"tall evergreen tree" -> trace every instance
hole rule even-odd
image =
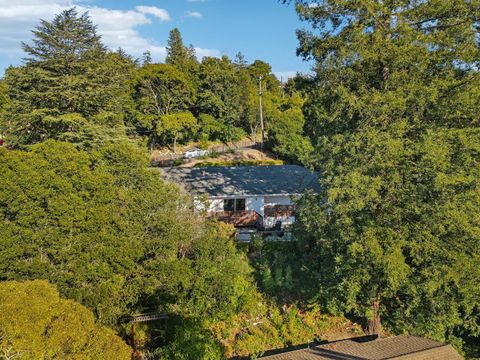
[[[79,15],[75,7],[62,12],[54,18],[52,22],[44,20],[32,32],[34,36],[32,46],[26,43],[22,43],[23,50],[30,56],[25,59],[27,63],[34,64],[41,63],[43,67],[47,67],[68,73],[70,69],[70,65],[86,56],[92,57],[98,54],[97,52],[104,53],[106,49],[101,42],[101,38],[96,32],[96,27],[92,22],[87,13]]]
[[[142,54],[142,65],[146,65],[151,64],[153,60],[152,59],[151,52],[148,50]]]
[[[479,36],[480,2],[451,0],[407,1],[307,1],[299,0],[296,5],[301,18],[311,23],[316,32],[299,31],[300,46],[297,52],[305,58],[315,60],[316,77],[309,91],[309,101],[305,107],[307,131],[316,147],[312,161],[321,174],[322,193],[317,196],[307,197],[300,212],[299,234],[302,238],[308,264],[316,288],[316,299],[332,311],[345,311],[367,318],[371,333],[380,331],[380,314],[389,329],[398,332],[407,331],[453,342],[461,336],[479,336],[480,230],[480,130],[477,119],[480,109]]]
[[[239,52],[235,55],[235,58],[233,62],[238,68],[245,68],[247,64],[247,62],[243,53]]]
[[[170,31],[168,40],[167,45],[167,53],[165,63],[173,65],[186,72],[191,72],[193,67],[197,64],[197,60],[193,46],[187,47],[184,45],[182,37],[180,32],[178,28],[175,28]]]
[[[191,61],[196,62],[198,61],[196,53],[196,50],[193,44],[190,44],[188,47],[187,52],[188,50],[188,57]]]
[[[134,65],[130,58],[119,53],[109,53],[101,43],[95,28],[87,14],[79,15],[74,8],[64,11],[55,17],[52,22],[43,21],[33,32],[34,36],[32,45],[23,44],[28,56],[25,66],[7,68],[5,78],[10,102],[0,119],[0,130],[6,137],[8,142],[14,146],[27,145],[43,141],[49,138],[61,139],[84,144],[94,141],[103,141],[124,136],[123,119],[128,89],[127,82]]]
[[[186,59],[188,55],[188,51],[183,42],[183,39],[180,32],[178,28],[175,28],[170,31],[169,36],[167,43],[167,50],[166,63],[175,65],[180,63]]]

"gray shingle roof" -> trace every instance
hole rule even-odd
[[[357,360],[384,360],[388,359],[407,360],[460,360],[462,358],[452,346],[441,343],[431,340],[413,336],[404,335],[386,338],[363,342],[359,342],[354,339],[336,341],[312,347],[308,349],[297,350],[264,357],[263,359],[274,360],[324,360],[328,359]]]
[[[163,170],[169,180],[180,183],[189,191],[196,194],[207,194],[212,197],[216,197],[264,195],[280,195],[299,194],[308,189],[318,192],[319,190],[318,175],[301,166],[293,165],[283,165],[281,166],[255,166],[221,167],[181,168],[174,168],[167,170]]]

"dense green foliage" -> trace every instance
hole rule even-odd
[[[34,147],[31,152],[1,150],[0,154],[2,162],[0,200],[2,217],[0,250],[2,279],[46,278],[58,285],[62,293],[89,306],[103,323],[112,324],[121,316],[154,302],[164,308],[172,296],[178,306],[180,302],[188,308],[181,308],[191,316],[211,311],[213,316],[223,309],[222,302],[239,298],[246,285],[233,285],[247,277],[249,271],[234,261],[240,261],[228,239],[217,234],[214,225],[203,224],[201,219],[192,217],[189,199],[172,185],[164,184],[156,170],[147,170],[144,155],[129,144],[104,146],[91,154],[77,150],[70,144],[50,141]],[[221,255],[225,260],[217,265],[224,267],[220,274],[225,275],[230,271],[235,272],[219,282],[206,282],[203,287],[193,283],[203,280],[199,264]],[[218,295],[221,289],[232,291],[232,298],[220,296],[214,301],[195,297],[196,291],[207,292]],[[220,286],[215,292],[211,286]]]
[[[301,305],[305,305],[312,295],[312,290],[309,281],[311,280],[309,276],[305,276],[306,270],[304,263],[303,254],[295,242],[270,242],[260,238],[256,238],[247,248],[250,262],[255,271],[256,282],[263,293],[267,295],[269,299],[274,299],[278,304],[287,305],[294,303]]]
[[[34,32],[33,46],[24,45],[24,49],[29,56],[25,66],[7,68],[4,80],[10,100],[3,114],[0,123],[0,132],[10,146],[19,146],[32,144],[51,139],[65,140],[89,146],[95,142],[125,137],[124,122],[124,113],[128,90],[127,82],[133,68],[133,62],[120,54],[108,52],[102,45],[93,25],[87,15],[78,15],[74,8],[61,13],[51,22],[43,21]]]
[[[8,102],[9,102],[8,91],[7,87],[4,81],[0,80],[0,112],[6,107]]]
[[[303,135],[304,117],[301,109],[295,107],[283,111],[279,111],[276,117],[276,121],[271,124],[268,132],[269,138],[269,142],[272,146],[272,151],[284,158],[293,161],[306,161],[313,149],[309,140]]]
[[[297,77],[282,85],[272,73],[270,65],[257,59],[249,65],[240,53],[233,61],[227,57],[197,59],[193,46],[186,47],[178,29],[171,30],[165,64],[154,64],[148,51],[140,62],[120,51],[107,51],[88,16],[70,9],[36,27],[32,44],[23,46],[28,55],[25,65],[8,68],[0,84],[0,133],[8,146],[0,148],[0,323],[0,345],[3,352],[27,348],[40,358],[74,357],[81,352],[88,358],[98,358],[103,350],[125,354],[129,349],[105,325],[127,338],[129,317],[135,313],[168,313],[167,323],[139,326],[133,346],[153,358],[192,359],[261,354],[265,350],[325,338],[328,329],[339,327],[345,316],[364,321],[371,332],[379,331],[380,319],[389,332],[415,334],[451,342],[461,349],[466,340],[473,342],[480,337],[480,139],[479,0],[381,1],[296,0],[298,14],[316,31],[300,30],[298,54],[315,62],[313,77]],[[262,94],[267,146],[284,160],[308,165],[321,173],[321,194],[306,194],[299,204],[295,236],[298,241],[286,244],[253,243],[247,252],[251,263],[232,241],[232,228],[207,220],[194,212],[191,197],[162,180],[158,170],[148,169],[146,147],[171,146],[195,140],[205,149],[211,141],[233,143],[248,135],[253,141],[259,137],[259,94]],[[54,287],[37,279],[49,280],[67,300],[60,299]],[[32,328],[27,327],[30,316],[40,320]],[[69,331],[73,326],[82,328],[83,332]],[[21,321],[12,321],[17,312]]]
[[[299,31],[299,55],[315,61],[315,76],[309,87],[305,127],[315,148],[310,163],[322,173],[323,193],[303,199],[298,233],[305,255],[304,260],[316,292],[315,300],[333,312],[345,312],[368,319],[371,330],[377,331],[381,314],[385,327],[398,334],[405,331],[461,345],[461,338],[480,336],[480,247],[480,130],[478,122],[480,111],[479,35],[480,3],[476,1],[332,1],[297,1],[299,15],[315,28],[317,32]]]
[[[228,232],[214,223],[206,223],[199,217],[193,216],[189,198],[173,186],[163,183],[157,170],[147,170],[145,156],[129,144],[106,145],[90,153],[75,149],[73,144],[50,141],[34,146],[30,152],[0,149],[1,164],[0,178],[3,185],[0,191],[1,226],[0,233],[1,280],[47,279],[58,286],[60,293],[91,308],[100,322],[113,326],[123,322],[125,316],[140,312],[164,312],[183,319],[176,326],[181,334],[190,323],[196,324],[194,336],[215,340],[208,329],[217,321],[229,321],[240,313],[248,317],[261,299],[250,281],[250,270],[245,258],[237,252]],[[180,339],[174,338],[171,346]],[[183,351],[193,351],[182,346]]]
[[[266,350],[275,349],[281,349],[297,345],[303,346],[314,341],[335,339],[340,334],[346,337],[354,337],[363,333],[359,325],[353,324],[342,316],[336,317],[320,313],[318,306],[302,309],[296,306],[285,306],[281,308],[275,304],[267,306],[259,306],[258,315],[254,320],[239,316],[235,320],[234,327],[224,322],[217,322],[214,330],[221,339],[220,343],[224,348],[224,358],[231,358],[236,355],[254,358],[261,356]]]
[[[88,153],[77,149],[71,144],[51,140],[34,146],[29,152],[0,149],[0,180],[3,185],[0,191],[0,246],[1,280],[47,279],[57,285],[61,294],[85,305],[92,310],[100,322],[118,329],[134,313],[162,312],[169,314],[168,331],[159,336],[155,327],[146,332],[147,341],[135,345],[156,358],[222,358],[225,353],[246,355],[266,349],[309,341],[325,328],[329,320],[315,313],[302,315],[320,323],[308,323],[306,335],[301,335],[305,330],[300,318],[278,314],[276,320],[269,315],[277,310],[266,303],[251,281],[250,268],[244,256],[239,253],[230,237],[231,229],[193,215],[189,198],[173,186],[164,183],[156,170],[147,170],[144,154],[129,144],[106,145]],[[239,339],[230,337],[244,327],[262,336],[262,340],[249,336]],[[297,327],[286,328],[273,337],[267,334],[291,319],[300,321]],[[252,326],[254,319],[263,319],[265,329]],[[157,334],[151,338],[149,331]]]
[[[73,301],[60,298],[56,289],[45,281],[36,281],[18,282],[12,281],[0,283],[0,347],[0,355],[4,360],[23,359],[92,359],[120,359],[127,360],[131,359],[132,349],[109,328],[95,324],[93,314],[83,306]]]
[[[108,146],[90,154],[77,150],[70,144],[50,141],[33,148],[33,152],[9,151],[1,149],[2,166],[1,213],[4,220],[1,224],[1,273],[3,279],[46,278],[58,285],[62,293],[81,302],[94,309],[101,322],[111,323],[126,312],[126,307],[137,302],[140,294],[138,290],[144,285],[133,275],[141,271],[143,253],[154,244],[148,245],[149,239],[153,240],[156,234],[169,231],[156,224],[146,222],[149,217],[162,218],[165,224],[176,221],[176,200],[171,187],[162,184],[158,177],[146,170],[144,156],[127,145]],[[169,234],[163,237],[175,241],[180,234]],[[160,208],[155,201],[162,203]]]
[[[254,347],[248,339],[237,346],[235,337],[226,339],[260,317],[267,322],[272,311],[255,287],[246,257],[237,251],[231,238],[231,229],[193,214],[191,198],[174,186],[163,181],[158,171],[147,169],[147,156],[138,137],[148,139],[151,148],[191,140],[197,137],[204,140],[239,141],[248,131],[254,139],[258,128],[258,77],[263,76],[267,124],[273,124],[280,109],[280,83],[271,73],[271,66],[258,60],[248,66],[239,54],[234,63],[226,57],[197,60],[193,48],[184,47],[179,30],[174,29],[170,34],[166,64],[153,64],[150,54],[146,53],[141,66],[121,50],[112,53],[103,46],[89,17],[70,9],[59,14],[52,22],[42,21],[35,31],[32,44],[23,46],[29,56],[25,65],[9,68],[0,84],[0,132],[8,145],[0,149],[0,281],[47,279],[58,288],[61,295],[78,302],[92,310],[98,321],[117,330],[124,336],[130,336],[129,316],[135,313],[149,312],[169,314],[167,323],[139,329],[133,346],[155,358],[219,358],[240,353],[261,352],[263,348],[290,344],[287,333],[283,332],[285,339],[270,340],[266,338]],[[43,283],[34,282],[31,286],[45,289],[47,299],[34,310],[56,317],[47,303],[50,296],[61,302],[52,288]],[[17,329],[22,341],[37,341],[34,334],[25,329]],[[0,306],[9,304],[7,299],[2,299]]]
[[[194,87],[185,74],[177,68],[171,65],[163,64],[147,64],[137,71],[134,86],[134,93],[133,98],[135,102],[136,108],[134,124],[138,133],[149,137],[150,141],[150,147],[153,149],[157,140],[166,143],[170,127],[164,125],[163,118],[173,113],[185,112],[188,108],[192,106],[194,99]]]
[[[248,66],[240,53],[234,62],[225,56],[220,59],[207,57],[199,61],[192,46],[185,47],[179,29],[173,29],[168,40],[166,64],[153,64],[150,53],[145,54],[142,62],[133,60],[121,50],[112,53],[103,46],[94,26],[87,14],[79,15],[74,8],[63,12],[51,22],[42,21],[33,33],[34,37],[31,45],[24,44],[24,49],[29,56],[24,66],[8,68],[0,88],[0,104],[4,109],[0,114],[0,132],[10,147],[21,147],[52,139],[71,142],[88,149],[98,143],[124,139],[128,135],[138,136],[147,140],[151,150],[158,146],[170,146],[175,153],[177,141],[202,140],[205,148],[210,140],[228,143],[239,141],[248,134],[255,141],[259,128],[258,80],[264,78],[265,116],[267,131],[279,119],[284,125],[295,129],[295,136],[283,146],[284,136],[272,136],[271,146],[279,145],[278,150],[285,156],[285,150],[302,146],[307,141],[298,131],[297,116],[290,117],[288,112],[282,114],[279,108],[284,101],[280,94],[282,85],[271,73],[271,66],[258,60]],[[179,119],[184,125],[172,126]],[[296,104],[296,112],[300,111],[300,104]],[[196,119],[185,116],[190,112]]]
[[[170,31],[167,47],[167,55],[165,60],[166,64],[170,64],[175,66],[183,72],[190,76],[194,75],[195,71],[198,66],[198,61],[196,57],[195,50],[191,44],[188,48],[184,45],[182,37],[178,28],[175,28]]]

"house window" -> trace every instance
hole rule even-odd
[[[224,199],[224,211],[245,211],[246,209],[246,200],[244,199]]]
[[[235,211],[235,200],[233,199],[225,199],[224,202],[224,211]]]
[[[245,199],[236,199],[235,202],[235,210],[238,211],[245,211],[246,209],[246,203]]]

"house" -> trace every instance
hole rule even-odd
[[[195,195],[197,200],[197,208],[206,210],[210,216],[214,216],[243,230],[280,231],[288,229],[295,222],[295,201],[305,190],[319,191],[318,175],[303,167],[295,165],[283,165],[281,166],[248,166],[226,167],[174,168],[165,171],[168,179],[182,185],[188,191]],[[202,197],[206,197],[206,205],[201,201]]]
[[[383,338],[372,338],[368,336],[357,338],[336,341],[309,347],[303,349],[278,353],[274,355],[262,357],[262,359],[269,360],[330,360],[334,359],[351,360],[385,360],[389,359],[404,360],[458,360],[462,359],[458,352],[450,345],[434,341],[429,339],[406,335]]]

